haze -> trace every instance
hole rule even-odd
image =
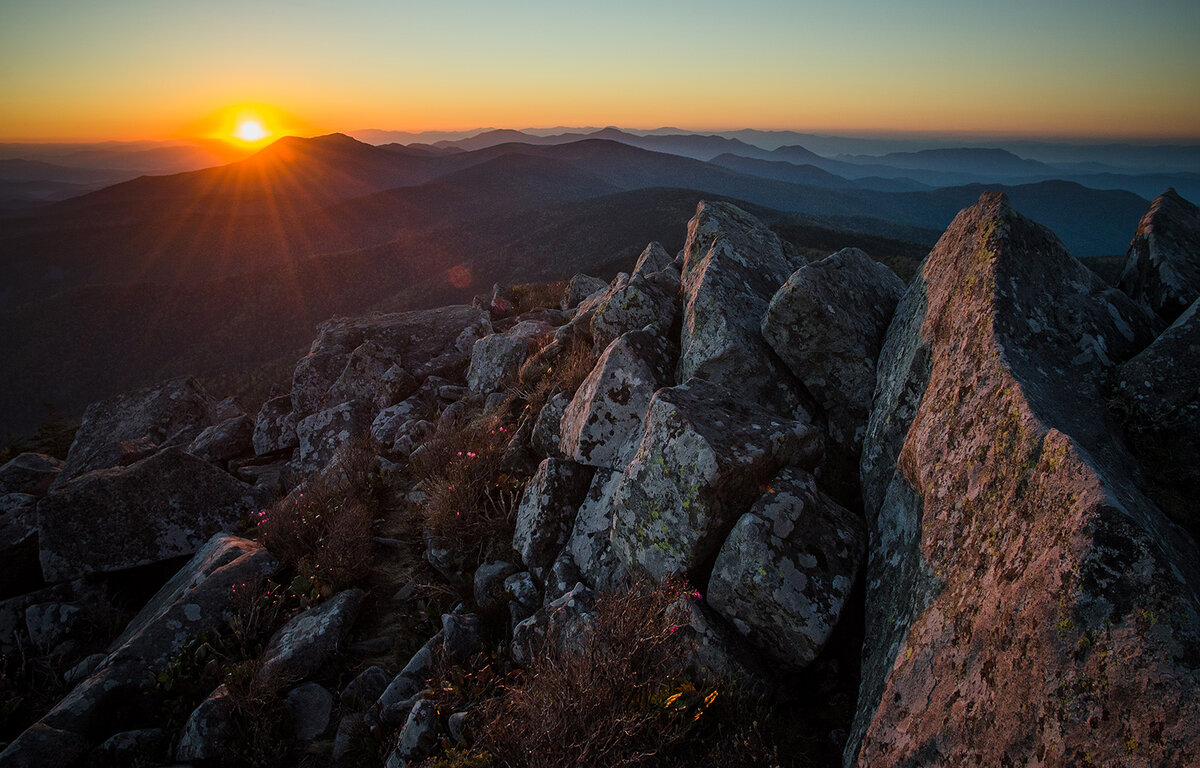
[[[555,2],[264,2],[163,3],[146,1],[31,3],[3,0],[0,48],[0,137],[14,141],[185,138],[202,117],[239,102],[270,104],[297,116],[298,133],[371,128],[410,130],[570,125],[676,126],[693,131],[744,127],[853,132],[924,132],[1192,140],[1200,134],[1200,4],[1184,0],[1132,3],[1072,0],[1049,7],[1033,0],[970,6],[948,0],[919,0],[902,4],[861,0],[834,4],[765,0],[749,2],[610,2],[589,5]]]

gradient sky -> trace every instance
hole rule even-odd
[[[304,133],[373,128],[408,130],[613,124],[640,129],[668,125],[697,130],[742,128],[898,132],[911,131],[1130,137],[1200,138],[1200,3],[1195,0],[1009,0],[969,6],[962,0],[807,2],[794,0],[686,1],[606,0],[581,4],[563,0],[324,1],[0,0],[0,139],[161,139],[194,133],[205,117],[231,104],[257,101],[296,116],[289,128]]]

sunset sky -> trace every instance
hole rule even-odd
[[[970,4],[957,0],[810,2],[794,0],[684,1],[618,0],[580,4],[568,0],[320,1],[254,2],[147,0],[0,0],[0,138],[30,140],[171,138],[210,133],[217,113],[233,104],[256,103],[274,107],[271,130],[307,134],[374,128],[418,131],[502,127],[619,125],[636,129],[670,125],[692,130],[752,128],[861,132],[953,132],[1197,139],[1200,135],[1200,3],[1195,0],[1023,0]]]

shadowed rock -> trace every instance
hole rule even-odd
[[[541,579],[567,541],[578,507],[586,492],[594,471],[590,468],[567,460],[544,459],[525,488],[517,513],[513,542],[513,547],[521,556],[524,563],[537,579]]]
[[[1129,249],[1126,263],[1120,279],[1119,287],[1135,300],[1148,306],[1170,323],[1200,296],[1200,208],[1181,197],[1171,188],[1155,199],[1141,220]]]
[[[1075,763],[1087,756],[1095,765],[1186,765],[1200,760],[1200,621],[1196,546],[1138,491],[1131,477],[1134,463],[1106,428],[1097,384],[1107,371],[1148,344],[1153,326],[1124,295],[1107,288],[1068,253],[1050,232],[1014,213],[1002,195],[988,193],[972,208],[960,213],[929,256],[896,312],[879,361],[880,376],[863,455],[862,476],[870,539],[865,651],[858,711],[845,755],[846,763],[861,766]]]

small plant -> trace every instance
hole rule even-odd
[[[558,309],[567,284],[564,279],[556,282],[540,284],[536,283],[521,284],[512,286],[512,299],[517,314],[522,314],[538,308]]]

